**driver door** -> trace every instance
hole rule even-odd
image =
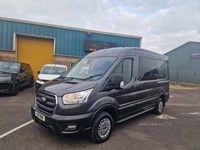
[[[132,58],[124,58],[120,63],[115,69],[111,75],[111,79],[113,75],[117,74],[121,74],[123,77],[124,85],[125,85],[123,89],[117,90],[114,89],[110,91],[110,97],[115,100],[118,106],[118,111],[119,119],[122,119],[132,114],[133,114],[136,109],[135,99],[134,88],[132,88],[134,80],[133,79],[133,67],[134,59]]]

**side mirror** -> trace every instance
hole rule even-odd
[[[120,89],[124,88],[124,85],[123,76],[119,74],[114,75],[111,79],[111,86],[115,89]]]
[[[40,74],[40,71],[37,71],[38,74]]]
[[[20,72],[24,72],[25,70],[25,68],[21,68],[20,71]]]

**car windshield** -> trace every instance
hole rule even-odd
[[[19,72],[20,70],[20,63],[12,62],[8,62],[0,61],[0,71],[3,72]]]
[[[62,75],[64,76],[62,77],[73,78],[84,80],[89,80],[87,79],[93,80],[97,80],[102,77],[105,73],[110,67],[114,62],[117,59],[114,57],[85,57],[79,61],[69,72],[65,72],[67,73]]]
[[[44,66],[42,69],[41,73],[39,74],[49,74],[58,75],[62,75],[65,71],[66,73],[66,68],[65,67],[55,66]]]

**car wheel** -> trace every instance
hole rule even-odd
[[[13,96],[18,94],[19,93],[20,85],[19,87],[19,82],[17,81],[15,81],[12,88],[11,95],[13,95]]]
[[[154,109],[154,113],[159,115],[160,114],[162,113],[164,108],[164,104],[163,99],[160,98],[156,105],[156,107]]]
[[[33,75],[30,79],[28,87],[33,87],[34,82],[34,78]]]
[[[113,120],[112,116],[108,113],[106,112],[102,112],[95,120],[94,122],[90,136],[90,137],[94,142],[101,143],[107,140],[111,134],[113,126]]]

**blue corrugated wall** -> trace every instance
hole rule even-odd
[[[14,33],[18,34],[22,34],[38,36],[49,37],[54,38],[56,39],[55,46],[55,54],[63,55],[82,56],[86,55],[88,53],[84,51],[85,40],[89,40],[100,41],[105,42],[116,43],[118,47],[125,47],[129,46],[136,47],[140,47],[141,38],[133,37],[126,37],[115,35],[104,34],[98,33],[94,33],[92,32],[90,36],[88,36],[86,31],[81,31],[58,27],[46,26],[37,24],[33,24],[20,22],[5,20],[0,20],[0,49],[3,50],[13,50],[13,37]]]
[[[170,80],[172,81],[179,82],[192,83],[196,84],[200,84],[200,58],[192,59],[190,58],[190,54],[196,52],[200,52],[200,42],[189,42],[185,44],[165,54],[166,55],[169,57],[170,69]]]

